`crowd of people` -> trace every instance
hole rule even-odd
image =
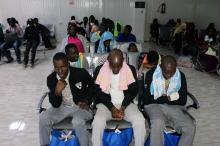
[[[1,31],[0,52],[0,61],[2,56],[5,56],[7,59],[7,63],[11,63],[14,59],[11,54],[10,49],[11,48],[15,49],[16,59],[17,63],[19,64],[23,63],[26,68],[29,60],[29,53],[31,49],[31,67],[34,67],[34,63],[36,54],[37,47],[38,47],[40,42],[40,38],[41,36],[43,43],[44,41],[45,48],[52,49],[56,48],[55,47],[54,45],[53,47],[50,41],[50,31],[43,25],[38,22],[38,18],[31,18],[27,20],[27,24],[25,29],[24,31],[18,21],[14,18],[13,17],[7,19],[8,27],[5,32],[4,34],[2,27],[3,26],[0,27]],[[26,48],[24,54],[24,58],[22,61],[21,56],[21,52],[20,47],[25,40],[26,42]]]
[[[159,24],[158,20],[154,18],[154,20],[150,27],[151,38],[154,39],[157,44],[159,44],[164,39],[159,36],[159,31],[161,26],[169,27],[170,28],[170,32],[169,39],[173,48],[175,54],[176,54],[181,57],[178,61],[178,65],[184,67],[193,67],[194,63],[197,70],[211,72],[216,69],[216,67],[219,62],[218,57],[219,59],[219,47],[220,35],[218,31],[216,30],[215,25],[214,23],[210,23],[206,29],[202,30],[199,31],[196,27],[194,23],[190,22],[183,22],[180,18],[175,21],[173,19],[169,20],[167,24],[163,25]]]
[[[135,146],[144,146],[146,140],[148,135],[145,124],[146,120],[139,108],[133,101],[138,94],[139,88],[143,88],[145,93],[141,98],[141,106],[144,110],[145,115],[147,115],[150,120],[151,135],[150,133],[151,142],[150,146],[163,146],[164,142],[163,131],[168,123],[172,123],[175,130],[182,135],[178,146],[192,145],[195,133],[195,125],[194,120],[184,107],[187,99],[187,85],[185,75],[177,67],[177,62],[175,58],[171,56],[162,56],[156,51],[151,51],[144,55],[143,63],[141,61],[141,66],[149,70],[146,74],[146,78],[145,83],[147,88],[138,86],[137,68],[127,63],[121,50],[114,48],[114,41],[130,42],[127,52],[139,52],[135,43],[136,39],[131,32],[132,28],[127,24],[121,32],[115,34],[115,28],[120,27],[112,25],[112,21],[104,19],[102,23],[98,26],[98,21],[91,17],[88,19],[84,17],[85,22],[77,22],[72,16],[67,29],[67,37],[64,38],[61,46],[53,57],[54,72],[47,77],[47,85],[49,89],[49,101],[52,106],[44,112],[40,113],[39,128],[40,142],[41,146],[49,146],[50,142],[50,133],[54,124],[58,123],[68,117],[72,117],[72,124],[75,130],[81,146],[88,146],[90,141],[86,125],[86,121],[93,119],[92,126],[92,135],[91,140],[93,146],[103,146],[102,138],[107,121],[112,119],[117,120],[126,120],[132,124],[134,135]],[[85,58],[83,54],[88,51],[78,35],[82,35],[88,41],[92,41],[95,45],[95,53],[108,53],[107,59],[99,66],[95,70],[92,77],[87,71],[88,67]],[[92,101],[96,109],[94,114],[91,108]],[[86,24],[92,21],[89,25]],[[84,30],[79,30],[84,27]]]
[[[90,141],[86,125],[86,122],[93,119],[92,126],[92,135],[91,140],[93,146],[102,146],[102,136],[108,120],[125,120],[131,123],[133,129],[134,135],[135,146],[144,146],[146,139],[149,134],[146,130],[146,115],[149,120],[151,141],[150,146],[164,146],[164,140],[163,132],[166,126],[171,125],[181,136],[178,146],[192,146],[196,128],[194,119],[187,111],[185,107],[187,99],[187,85],[184,73],[179,70],[178,66],[192,67],[192,64],[183,64],[192,60],[186,56],[199,57],[197,52],[192,49],[197,41],[195,27],[193,23],[183,23],[179,18],[175,24],[172,20],[168,23],[174,27],[172,35],[174,42],[173,46],[177,54],[181,53],[184,55],[177,60],[171,55],[164,56],[155,51],[150,51],[144,54],[137,68],[127,63],[122,51],[116,48],[116,42],[125,42],[129,43],[126,52],[138,52],[135,35],[131,33],[133,28],[129,25],[124,25],[120,22],[115,22],[108,18],[103,18],[101,23],[92,15],[89,17],[84,17],[82,21],[78,21],[72,15],[67,27],[67,35],[56,50],[53,59],[53,64],[54,70],[47,78],[47,84],[49,91],[49,100],[51,107],[40,114],[39,123],[40,146],[49,146],[50,142],[50,135],[53,125],[58,123],[68,117],[72,118],[72,124],[79,140],[80,146],[88,146]],[[26,68],[27,66],[31,49],[31,65],[33,68],[36,54],[36,50],[40,42],[40,36],[42,37],[46,48],[54,48],[50,42],[47,28],[38,22],[38,18],[28,19],[26,28],[24,32],[16,19],[9,17],[8,22],[10,28],[6,30],[6,34],[0,31],[1,50],[1,56],[6,56],[9,64],[13,59],[11,56],[9,48],[14,48],[18,64],[22,63],[21,56],[20,47],[22,39],[27,40],[23,63]],[[96,67],[92,75],[88,73],[89,65],[84,53],[108,53],[107,57],[100,66]],[[211,47],[217,40],[217,32],[212,24],[207,29],[204,38],[205,45]],[[156,18],[151,25],[151,34],[157,43],[159,43],[159,29],[160,25]],[[142,72],[143,68],[147,69],[145,76],[145,86],[142,87],[138,85],[138,71]],[[140,88],[142,88],[144,94],[140,96],[142,112],[133,101],[137,95]],[[189,47],[184,47],[179,50],[179,46],[181,46],[183,35]],[[94,50],[87,46],[88,43],[94,43]],[[95,113],[90,109],[92,102],[96,109]],[[181,41],[181,44],[177,44]]]

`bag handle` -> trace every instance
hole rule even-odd
[[[65,141],[65,142],[75,137],[74,136],[73,134],[72,136],[72,131],[69,131],[63,130],[60,138],[58,139],[64,141]]]
[[[114,130],[116,132],[114,133],[120,134],[122,132],[118,129],[119,125],[120,124],[117,124]]]

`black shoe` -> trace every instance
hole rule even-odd
[[[25,69],[26,67],[27,69],[27,64],[23,64]]]
[[[14,59],[11,57],[9,58],[8,59],[7,63],[11,63]]]
[[[51,46],[46,48],[49,50],[52,50],[56,48],[56,46]]]
[[[31,68],[34,68],[34,63],[31,63]]]
[[[17,63],[20,64],[22,63],[21,60],[17,60]]]

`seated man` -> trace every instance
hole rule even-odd
[[[8,21],[9,27],[6,31],[5,37],[5,41],[2,45],[1,48],[2,54],[6,56],[8,60],[7,62],[9,63],[13,61],[13,58],[11,57],[10,48],[14,48],[17,60],[17,63],[21,64],[21,54],[20,47],[22,42],[23,32],[23,31],[18,22],[15,18],[9,18]]]
[[[150,119],[151,127],[151,135],[150,133],[151,142],[150,146],[164,146],[164,137],[163,133],[165,128],[167,124],[173,127],[177,132],[181,134],[181,138],[179,142],[178,146],[192,146],[195,133],[195,125],[194,120],[190,114],[186,110],[184,106],[187,101],[187,85],[185,76],[182,72],[177,69],[177,63],[174,57],[170,56],[165,56],[162,60],[161,65],[156,65],[158,66],[153,68],[148,72],[146,74],[146,80],[147,88],[146,93],[143,99],[142,99],[144,106],[145,111]]]
[[[113,49],[109,54],[108,59],[104,65],[97,67],[93,77],[96,81],[96,92],[97,90],[96,99],[96,103],[97,111],[92,125],[93,127],[92,136],[92,140],[93,146],[102,146],[102,138],[104,130],[106,125],[106,121],[113,119],[117,120],[121,120],[123,119],[132,123],[133,131],[134,129],[135,146],[143,146],[145,141],[146,135],[145,120],[142,115],[138,108],[133,102],[134,99],[138,92],[137,75],[135,68],[125,63],[123,57],[123,53],[117,49]]]
[[[126,25],[122,33],[119,33],[117,40],[119,42],[136,42],[136,38],[134,34],[133,36],[132,32],[131,34],[132,28],[130,25]]]
[[[72,117],[72,123],[75,130],[76,134],[79,139],[80,146],[88,146],[89,140],[87,129],[87,125],[86,127],[85,122],[93,118],[92,114],[89,110],[89,105],[91,104],[94,88],[94,82],[92,78],[86,70],[82,69],[69,67],[68,61],[66,55],[63,53],[57,53],[53,58],[54,70],[56,70],[47,77],[47,85],[50,91],[49,94],[49,101],[51,104],[53,106],[41,114],[39,120],[39,124],[40,144],[43,146],[48,146],[50,142],[50,134],[53,125],[59,123],[64,119],[68,117]]]
[[[72,67],[80,68],[89,69],[89,65],[87,60],[82,53],[79,53],[77,47],[73,44],[68,44],[67,46],[66,44],[65,51],[66,54],[71,67]]]

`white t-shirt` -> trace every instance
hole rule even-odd
[[[111,101],[115,106],[121,106],[122,103],[124,99],[124,94],[122,90],[119,90],[119,80],[120,74],[112,74],[110,89]]]

